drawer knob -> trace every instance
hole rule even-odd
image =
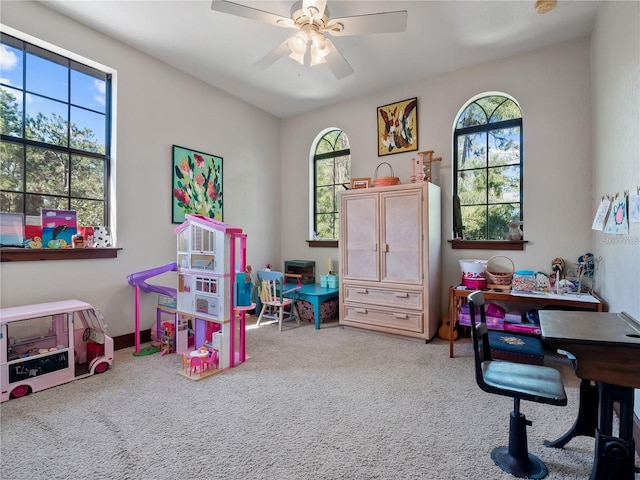
[[[355,309],[356,313],[365,314],[367,314],[367,309],[363,308],[357,308]]]
[[[400,298],[408,298],[409,296],[409,294],[405,292],[395,292],[395,297]]]
[[[394,316],[395,318],[400,319],[408,319],[408,315],[406,314],[395,313]]]
[[[368,290],[363,288],[361,289],[356,289],[356,293],[361,294],[368,294]]]

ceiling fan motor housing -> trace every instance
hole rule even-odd
[[[319,30],[324,29],[329,20],[329,9],[326,5],[322,16],[318,18],[316,14],[320,12],[312,6],[311,8],[318,12],[314,15],[309,15],[310,12],[303,10],[303,1],[298,1],[292,5],[290,12],[291,18],[296,25],[300,27],[309,24],[314,25]]]

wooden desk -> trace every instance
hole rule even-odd
[[[570,352],[575,358],[576,373],[583,381],[578,417],[572,429],[555,442],[546,442],[547,446],[561,447],[576,435],[595,435],[594,464],[590,480],[597,480],[613,478],[624,480],[634,480],[635,445],[633,438],[633,422],[634,388],[640,388],[640,324],[628,315],[611,313],[552,311],[540,311],[541,336],[552,346]],[[618,402],[620,411],[620,427],[619,436],[612,436],[613,404]],[[596,381],[598,402],[593,401],[594,391],[583,388],[586,382]],[[597,416],[596,432],[585,431],[585,425],[594,425]],[[591,396],[590,400],[582,397]]]
[[[494,290],[488,290],[483,292],[485,300],[488,302],[492,300],[506,302],[537,305],[543,306],[552,306],[570,309],[595,311],[602,312],[603,306],[599,298],[594,295],[583,294],[578,296],[573,294],[558,295],[554,294],[538,293],[525,294],[525,293],[506,292]],[[450,358],[454,358],[454,330],[458,319],[458,315],[461,307],[466,301],[466,297],[475,290],[460,287],[450,287],[449,292],[449,334]]]

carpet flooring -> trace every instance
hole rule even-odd
[[[247,352],[251,357],[246,363],[196,382],[180,376],[181,358],[177,355],[132,356],[133,348],[116,351],[114,364],[108,372],[0,404],[0,478],[9,480],[60,479],[363,479],[499,480],[513,478],[496,467],[490,457],[492,448],[507,443],[511,399],[481,392],[474,381],[470,341],[464,338],[456,342],[456,359],[448,358],[448,342],[436,339],[427,344],[338,326],[333,322],[316,331],[311,324],[286,324],[280,333],[274,323],[255,328],[253,316],[247,332]],[[562,370],[570,403],[565,408],[524,402],[521,409],[534,424],[528,430],[530,452],[542,458],[549,470],[548,479],[588,479],[593,459],[594,439],[587,437],[574,438],[563,450],[543,447],[543,440],[557,438],[572,425],[577,411],[578,381],[567,359],[551,354],[545,362]]]

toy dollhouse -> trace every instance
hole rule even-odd
[[[191,319],[194,335],[194,347],[207,346],[218,353],[218,371],[246,361],[245,342],[245,311],[238,312],[240,322],[236,322],[234,287],[237,272],[244,272],[246,268],[246,236],[240,228],[204,216],[187,214],[183,223],[174,229],[177,239],[177,262],[178,284],[176,299],[176,309],[178,317]],[[206,370],[212,373],[217,371]]]

